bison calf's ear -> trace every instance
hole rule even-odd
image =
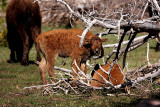
[[[84,47],[90,47],[90,41],[89,40],[85,38],[83,44]]]

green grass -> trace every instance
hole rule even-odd
[[[139,67],[142,65],[144,65],[147,61],[147,57],[146,59],[147,53],[147,45],[145,42],[145,44],[138,48],[130,52],[128,52],[127,56],[126,63],[128,63],[128,67],[132,69],[132,68]],[[153,63],[158,62],[158,61],[160,57],[159,52],[155,52],[154,46],[155,48],[156,44],[156,40],[150,40],[150,44],[149,57],[150,62]],[[107,35],[108,41],[105,43],[103,44],[108,44],[117,43],[119,40],[113,35],[109,35],[108,37]],[[106,49],[105,48],[105,52],[106,56],[109,52],[111,52],[113,48],[108,49],[110,48]],[[122,63],[123,55],[120,60],[118,61],[122,66]],[[128,38],[128,36],[126,36],[125,39],[126,41]],[[110,60],[111,62],[113,57],[114,58],[114,55]]]
[[[87,93],[84,95],[66,95],[62,93],[58,95],[42,95],[42,90],[44,89],[25,90],[21,90],[25,87],[37,85],[41,85],[41,80],[39,70],[37,66],[37,65],[30,64],[29,66],[22,66],[18,63],[7,63],[8,58],[9,60],[10,51],[8,47],[4,47],[0,46],[0,107],[7,106],[45,106],[49,107],[58,106],[67,106],[71,107],[80,106],[84,107],[85,106],[89,107],[90,106],[96,107],[97,106],[108,106],[112,107],[115,106],[122,107],[126,106],[126,107],[135,105],[144,97],[128,96],[112,97],[106,96],[107,92],[108,91],[95,91]],[[146,63],[146,44],[144,44],[144,45],[133,51],[128,53],[127,58],[127,62],[129,66],[130,69],[136,68]],[[158,62],[160,56],[159,52],[155,52],[155,50],[150,48],[150,62],[153,63]],[[67,59],[66,64],[67,65],[63,66],[61,64],[63,60],[62,58],[58,57],[56,61],[56,66],[60,66],[66,68],[71,69],[71,59],[69,58]],[[103,44],[117,43],[119,40],[113,35],[108,35],[102,38],[108,38],[108,42],[107,42]],[[30,60],[34,61],[36,57],[36,52],[34,46],[33,47],[30,52],[29,56],[29,60]],[[43,25],[42,28],[42,32],[55,29],[62,29],[63,27],[58,28],[56,27],[49,26]],[[91,30],[94,34],[105,29],[94,27]],[[1,28],[5,28],[5,21],[3,17],[0,24]],[[155,47],[157,41],[153,40],[150,43],[150,47]],[[154,94],[150,95],[145,95],[145,97],[149,98],[156,98],[158,97]],[[112,49],[107,48],[106,50],[105,48],[105,54],[107,55]],[[77,26],[73,28],[82,28],[82,24]],[[135,93],[138,91],[133,89],[130,93]],[[102,63],[102,61],[98,59],[97,63]],[[114,56],[108,61],[111,62],[114,57]],[[119,63],[122,64],[122,57]],[[92,70],[88,69],[88,73],[92,72],[90,71]],[[47,75],[48,80],[49,80],[49,76]],[[126,36],[125,41],[127,38]]]
[[[43,89],[23,90],[21,90],[25,87],[37,85],[41,85],[41,80],[39,70],[37,66],[37,65],[30,64],[29,66],[22,66],[18,63],[7,63],[8,58],[9,60],[10,51],[8,47],[4,47],[0,46],[0,107],[10,106],[14,107],[23,106],[37,106],[44,107],[42,106],[51,107],[56,107],[54,106],[60,107],[64,106],[68,107],[77,107],[75,106],[88,107],[92,106],[95,107],[100,106],[119,107],[123,107],[134,106],[138,103],[139,103],[141,99],[146,98],[156,98],[160,99],[159,94],[152,93],[152,92],[139,97],[137,96],[116,96],[112,97],[105,95],[109,92],[107,91],[92,91],[82,95],[66,95],[62,93],[58,95],[52,94],[54,95],[43,95],[42,93]],[[128,53],[127,58],[127,62],[128,64],[130,69],[136,68],[146,63],[146,44],[144,44],[144,45],[133,51]],[[150,53],[149,55],[151,64],[152,63],[158,62],[160,58],[160,54],[153,49],[150,49]],[[67,59],[65,67],[61,65],[63,59],[58,57],[56,61],[56,65],[59,66],[66,68],[71,69],[71,59],[69,58]],[[115,43],[119,41],[114,35],[109,35],[104,37],[104,38],[108,38],[108,42],[107,42],[103,44]],[[43,25],[42,28],[42,32],[55,29],[61,29],[65,27],[55,27]],[[30,50],[29,59],[30,60],[34,61],[36,57],[36,52],[34,47]],[[1,21],[0,22],[0,27],[2,30],[6,29],[5,20],[4,16],[2,17],[0,16]],[[105,29],[94,27],[91,30],[94,34]],[[141,90],[131,89],[131,93],[141,94],[142,95]],[[153,40],[150,43],[150,47],[155,47],[157,41]],[[78,25],[73,28],[84,28],[83,24],[78,24]],[[105,49],[105,54],[107,55],[112,49]],[[102,61],[98,59],[97,63],[102,63]],[[122,65],[122,59],[118,62]],[[0,7],[4,10],[6,9],[5,8],[1,6]],[[112,62],[113,57],[108,62]],[[116,91],[114,92],[116,93],[120,93],[122,92]],[[90,73],[90,69],[88,69],[88,73]],[[154,86],[158,89],[160,87]],[[49,80],[49,76],[47,75],[48,80]],[[126,36],[125,41],[127,38]]]

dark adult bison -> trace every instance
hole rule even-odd
[[[40,34],[41,30],[41,15],[39,6],[37,2],[33,4],[34,0],[11,0],[8,5],[6,12],[6,20],[8,32],[7,34],[7,38],[10,50],[11,50],[9,63],[10,62],[19,62],[23,65],[28,65],[28,57],[29,51],[33,44],[37,36]],[[37,60],[40,60],[40,55],[38,51],[37,52]]]

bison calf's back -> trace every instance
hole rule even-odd
[[[102,40],[98,37],[94,35],[90,32],[87,32],[85,39],[82,46],[80,47],[79,48],[80,37],[77,36],[80,35],[83,33],[83,29],[71,29],[69,30],[56,30],[45,32],[39,35],[37,39],[36,38],[36,43],[39,48],[42,52],[45,58],[46,63],[45,64],[43,63],[47,70],[52,80],[56,82],[56,80],[54,76],[54,68],[55,61],[57,56],[64,57],[71,57],[72,59],[72,68],[74,69],[72,72],[74,77],[76,77],[78,72],[78,68],[76,67],[78,66],[85,74],[87,72],[86,67],[86,62],[91,56],[100,54],[100,57],[102,57],[104,53],[104,51],[102,47],[102,42],[104,42],[107,40]],[[42,81],[44,83],[46,83],[43,75],[44,71],[42,69],[41,65],[39,65],[41,73]],[[76,66],[75,62],[77,63],[77,66]]]

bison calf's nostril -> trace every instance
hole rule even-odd
[[[100,53],[98,48],[97,50],[96,48],[95,53],[97,55]]]

